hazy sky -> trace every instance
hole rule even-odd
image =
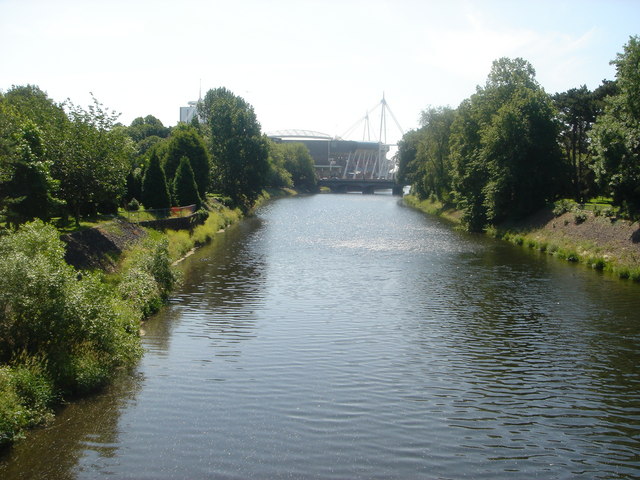
[[[0,0],[0,91],[15,85],[36,84],[58,102],[69,98],[84,107],[90,102],[90,91],[109,108],[121,113],[120,121],[128,125],[135,117],[153,114],[166,125],[176,125],[180,106],[197,99],[201,82],[203,92],[223,85],[253,105],[264,132],[297,127],[341,136],[381,100],[383,94],[404,131],[417,127],[420,112],[429,105],[455,107],[485,81],[493,60],[502,57],[522,57],[533,64],[539,82],[549,94],[586,84],[592,90],[604,79],[614,79],[616,70],[609,64],[632,35],[640,34],[640,0],[576,1],[365,0],[230,0],[224,1],[164,0]],[[401,135],[389,118],[388,141],[396,141]],[[378,115],[373,114],[372,129],[377,131]],[[353,137],[362,137],[363,127],[356,130]]]

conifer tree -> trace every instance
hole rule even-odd
[[[141,196],[143,205],[148,209],[162,209],[171,207],[171,199],[168,188],[164,171],[161,165],[157,154],[154,151],[151,155],[149,165],[146,171],[143,179]]]
[[[201,202],[192,167],[188,158],[183,156],[181,159],[175,175],[172,187],[173,195],[176,205],[181,206],[196,205],[196,209],[200,208]]]

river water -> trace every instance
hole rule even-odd
[[[145,324],[145,356],[133,375],[124,375],[102,394],[67,406],[48,428],[36,430],[0,460],[0,478],[271,479],[436,478],[440,479],[639,478],[640,470],[640,287],[485,237],[464,234],[437,220],[400,205],[392,195],[344,194],[288,198],[272,202],[182,263],[184,282],[165,309]]]

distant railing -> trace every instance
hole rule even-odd
[[[139,223],[144,221],[148,221],[172,218],[188,217],[194,214],[196,209],[196,204],[187,206],[173,207],[166,209],[154,209],[146,210],[128,211],[127,214],[128,220],[133,223]]]

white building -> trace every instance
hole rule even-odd
[[[180,122],[189,123],[193,120],[193,118],[197,116],[197,101],[189,101],[187,107],[180,107]]]

